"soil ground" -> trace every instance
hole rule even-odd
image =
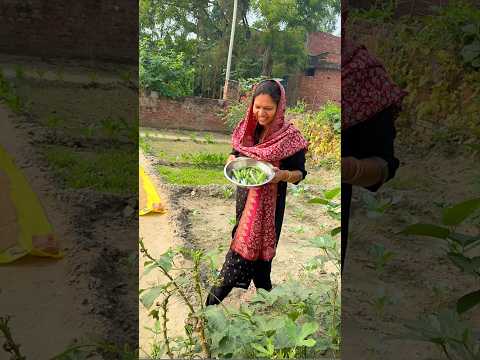
[[[421,157],[418,149],[410,151],[399,141],[397,148],[397,157],[401,159],[401,165],[395,178],[386,184],[375,196],[378,201],[387,200],[393,204],[384,214],[374,218],[370,217],[363,197],[367,190],[356,189],[353,197],[350,236],[347,263],[344,271],[342,299],[344,349],[353,351],[344,353],[345,358],[386,359],[438,359],[443,358],[438,349],[427,343],[401,340],[384,340],[406,331],[404,325],[424,314],[430,314],[444,307],[454,305],[453,301],[472,290],[475,284],[471,277],[461,273],[446,257],[443,242],[432,238],[408,236],[397,234],[407,226],[418,222],[440,224],[442,207],[451,205],[476,197],[479,183],[478,155],[465,153],[447,154],[440,151],[427,151]],[[393,256],[380,274],[372,268],[374,258],[370,251],[373,244],[383,244],[386,250],[393,252]],[[372,302],[381,296],[381,288],[389,298],[382,314],[378,315],[374,310]],[[460,230],[470,234],[480,233],[479,213]],[[475,329],[480,327],[480,318],[474,310],[467,314]]]
[[[100,191],[93,186],[72,186],[68,178],[76,174],[71,172],[72,161],[54,163],[46,150],[52,149],[56,160],[67,153],[77,156],[78,163],[93,146],[100,153],[108,151],[109,146],[129,146],[126,140],[117,140],[104,134],[82,136],[81,130],[100,119],[123,116],[126,120],[132,121],[137,110],[133,103],[125,103],[125,107],[115,112],[123,98],[132,98],[133,91],[126,86],[117,86],[121,79],[113,70],[114,65],[85,64],[80,62],[44,61],[40,59],[0,55],[0,64],[3,74],[25,106],[16,114],[0,103],[0,145],[5,148],[24,172],[32,187],[37,193],[58,238],[65,257],[59,261],[29,257],[1,267],[1,282],[0,303],[1,315],[12,315],[11,330],[27,359],[47,359],[63,351],[72,343],[92,343],[98,340],[116,343],[121,346],[127,342],[136,347],[138,330],[135,298],[138,290],[136,250],[137,246],[136,193],[129,189],[123,193]],[[116,107],[101,102],[110,96]],[[91,157],[88,163],[95,164],[97,157]],[[93,71],[97,85],[91,85]],[[37,72],[38,68],[43,70],[41,77]],[[21,70],[22,77],[15,76]],[[136,163],[132,173],[136,174]]]

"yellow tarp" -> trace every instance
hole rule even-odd
[[[64,255],[59,251],[57,242],[53,234],[53,229],[36,195],[23,174],[15,165],[13,160],[1,146],[0,149],[0,264],[10,263],[26,255],[59,258]]]
[[[152,212],[162,214],[166,212],[164,207],[161,202],[160,198],[155,188],[153,183],[142,167],[139,167],[139,182],[140,186],[139,203],[140,203],[139,210],[139,215],[142,216]]]

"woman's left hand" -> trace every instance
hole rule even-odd
[[[272,178],[271,183],[277,183],[281,181],[286,181],[288,177],[288,171],[286,170],[282,170],[276,167],[274,167],[275,175],[273,179]]]

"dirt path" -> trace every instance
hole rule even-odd
[[[156,257],[167,251],[169,247],[174,247],[182,244],[180,239],[176,235],[177,230],[171,215],[173,210],[168,196],[160,181],[153,171],[150,163],[141,152],[139,156],[139,164],[144,167],[145,171],[151,178],[168,213],[162,215],[156,214],[150,214],[139,218],[139,235],[152,256]],[[141,304],[139,306],[139,332],[140,348],[141,350],[140,355],[150,355],[152,346],[155,339],[152,334],[147,328],[153,328],[155,324],[155,320],[148,316],[149,311]],[[170,314],[169,333],[172,336],[177,336],[184,335],[183,327],[187,314],[187,307],[177,299],[170,302],[169,310]],[[163,283],[166,279],[157,271],[152,271],[147,276],[142,276],[144,269],[143,263],[146,260],[141,258],[139,262],[140,288],[145,288],[156,284]]]
[[[347,356],[356,356],[360,358],[401,360],[410,359],[443,358],[437,348],[430,344],[412,341],[393,340],[385,341],[384,337],[390,337],[406,331],[404,325],[422,314],[430,314],[448,306],[459,297],[469,292],[475,285],[472,279],[458,270],[446,257],[442,242],[434,239],[401,235],[397,234],[408,225],[418,222],[440,224],[442,206],[453,204],[473,198],[479,182],[477,160],[471,156],[457,158],[431,153],[419,159],[418,153],[410,153],[399,145],[398,154],[403,163],[394,179],[376,194],[378,199],[396,198],[396,202],[380,217],[375,219],[369,218],[361,197],[366,191],[356,189],[352,202],[351,231],[344,278],[343,304],[348,304],[343,320],[344,348],[353,352]],[[374,258],[369,251],[374,243],[382,245],[394,255],[380,275],[372,269]],[[383,289],[388,299],[383,314],[377,315],[372,304],[380,296],[379,289]],[[462,229],[474,234],[480,230],[477,219]],[[472,314],[472,323],[478,328],[478,315]]]
[[[64,350],[72,341],[81,337],[86,331],[84,315],[80,303],[84,298],[78,288],[71,285],[72,260],[73,254],[69,251],[73,243],[73,233],[69,219],[70,211],[67,204],[58,199],[54,188],[44,168],[40,167],[35,150],[30,146],[26,132],[15,126],[15,115],[0,105],[0,145],[14,158],[16,163],[23,171],[35,192],[37,193],[65,253],[66,257],[58,261],[31,257],[0,267],[0,315],[12,315],[11,328],[17,342],[21,344],[22,353],[29,359],[47,359]],[[0,352],[0,359],[5,355]]]

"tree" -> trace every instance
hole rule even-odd
[[[284,48],[289,41],[303,37],[302,46],[304,45],[308,32],[320,31],[329,32],[334,31],[336,16],[340,11],[340,0],[255,0],[252,5],[260,18],[254,25],[262,34],[262,43],[264,47],[263,58],[262,75],[271,76],[274,66],[274,62],[279,63],[288,64],[290,69],[297,70],[303,66],[306,60],[304,49],[297,47],[293,50],[299,51],[298,56],[292,57],[291,53],[287,53],[276,51],[276,47]],[[283,54],[287,55],[288,61],[284,58]]]

